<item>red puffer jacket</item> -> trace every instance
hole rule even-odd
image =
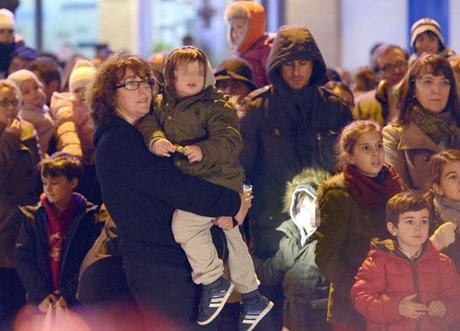
[[[437,251],[428,240],[418,258],[411,260],[406,257],[396,248],[397,244],[391,240],[386,240],[376,245],[375,249],[371,250],[367,258],[356,275],[356,281],[351,290],[351,296],[354,307],[367,319],[367,330],[408,331],[414,330],[421,331],[437,331],[446,330],[460,318],[460,280],[453,262],[445,255]],[[436,299],[444,303],[447,311],[443,318],[430,317],[427,313],[418,320],[404,317],[399,314],[399,303],[405,297],[417,293],[416,301],[428,306],[430,302]]]

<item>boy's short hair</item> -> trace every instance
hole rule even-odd
[[[83,173],[83,168],[80,159],[73,155],[65,152],[60,151],[53,154],[39,163],[39,170],[42,177],[52,177],[65,176],[69,181],[75,178],[80,179]]]
[[[419,211],[423,209],[427,209],[431,212],[428,202],[424,195],[419,192],[413,191],[405,191],[407,192],[402,192],[395,195],[388,200],[386,207],[386,216],[387,222],[392,222],[396,227],[398,224],[400,215],[407,212],[414,212]]]

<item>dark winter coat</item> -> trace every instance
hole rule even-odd
[[[96,132],[96,170],[101,186],[104,203],[115,222],[120,236],[120,249],[130,289],[137,302],[155,309],[177,323],[187,324],[186,331],[196,327],[193,321],[197,308],[198,287],[193,284],[190,275],[191,269],[184,252],[174,240],[171,228],[172,215],[175,209],[180,209],[204,216],[236,215],[240,206],[240,197],[238,193],[185,174],[175,167],[170,158],[157,157],[148,151],[140,134],[135,127],[118,117],[111,122],[98,128]],[[157,330],[170,330],[160,325],[156,325]]]
[[[334,324],[347,322],[361,319],[358,313],[353,309],[349,294],[355,275],[368,253],[372,237],[388,238],[390,233],[386,230],[385,213],[384,208],[366,210],[359,207],[348,191],[346,185],[343,173],[326,181],[318,192],[318,200],[321,216],[321,224],[316,233],[320,239],[316,248],[316,263],[321,273],[331,282],[330,291],[330,299],[328,305],[328,320]]]
[[[116,224],[120,235],[120,247],[122,254],[132,254],[150,252],[149,260],[159,264],[165,263],[183,267],[188,264],[184,253],[174,240],[171,230],[171,222],[174,209],[181,209],[205,216],[236,215],[240,206],[240,198],[238,193],[216,186],[192,176],[184,174],[174,166],[171,159],[154,156],[145,147],[142,137],[135,127],[120,118],[116,118],[109,124],[99,127],[96,133],[96,164],[97,174],[100,182],[104,201],[109,212]]]
[[[249,110],[246,117],[242,119],[241,128],[244,144],[240,159],[248,178],[254,186],[255,199],[251,211],[252,230],[256,255],[263,258],[273,255],[277,249],[281,236],[275,229],[289,216],[282,213],[282,198],[284,194],[285,184],[304,168],[309,167],[323,168],[332,171],[334,167],[333,154],[333,147],[339,131],[351,120],[351,115],[344,104],[335,96],[319,86],[325,81],[326,66],[318,47],[308,29],[301,27],[282,27],[276,37],[267,64],[267,69],[272,85],[254,91],[249,97]],[[281,64],[300,59],[311,59],[313,63],[313,72],[308,85],[300,91],[294,91],[285,83],[280,74]]]
[[[34,206],[26,206],[21,209],[26,219],[19,234],[16,244],[16,257],[18,273],[27,292],[28,301],[34,304],[38,304],[53,291],[51,276],[48,237],[48,220],[43,204],[40,202]],[[102,225],[96,222],[97,210],[96,206],[84,199],[78,207],[65,242],[65,249],[62,255],[61,268],[59,279],[59,289],[66,302],[71,305],[76,302],[76,293],[78,285],[78,279],[80,266],[86,254],[99,234]]]
[[[21,136],[19,137],[4,131],[6,127],[0,124],[0,268],[15,268],[14,252],[15,242],[23,219],[18,206],[23,205],[34,204],[38,199],[38,177],[37,164],[39,161],[39,149],[37,139],[33,125],[29,122],[21,121],[22,129]]]
[[[313,236],[308,239],[305,245],[301,246],[299,230],[291,220],[287,220],[277,229],[284,235],[279,244],[279,249],[273,257],[263,260],[255,259],[256,271],[259,279],[265,286],[276,286],[282,283],[284,296],[285,299],[283,313],[283,325],[293,331],[302,331],[319,330],[318,325],[314,325],[313,320],[315,315],[321,315],[325,322],[326,315],[325,315],[328,287],[325,278],[321,275],[315,262],[315,251],[317,242],[317,238]],[[320,322],[318,317],[316,322]]]
[[[453,262],[446,256],[435,249],[429,240],[426,244],[418,258],[412,261],[398,250],[394,241],[388,240],[379,244],[372,250],[360,269],[356,277],[356,281],[351,290],[351,295],[355,308],[366,317],[368,331],[386,330],[391,331],[440,331],[445,330],[459,318],[460,304],[460,280]],[[399,305],[402,299],[414,293],[418,294],[416,302],[427,305],[432,301],[439,300],[446,306],[446,315],[442,318],[432,317],[426,314],[417,319],[406,318],[399,314]]]

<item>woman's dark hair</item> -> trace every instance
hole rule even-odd
[[[150,64],[137,55],[131,55],[123,53],[118,53],[110,57],[105,61],[99,67],[94,81],[88,90],[88,104],[91,110],[91,115],[96,127],[109,123],[115,118],[115,110],[117,102],[116,97],[116,87],[123,78],[129,69],[136,75],[142,79],[148,79],[154,81],[154,78]]]
[[[416,79],[421,77],[425,74],[429,73],[438,76],[444,76],[449,80],[450,86],[450,91],[446,108],[451,110],[454,117],[456,119],[457,125],[460,125],[460,111],[458,108],[458,98],[456,88],[456,81],[451,67],[445,58],[436,54],[428,54],[420,57],[413,62],[410,67],[404,78],[402,79],[399,91],[399,112],[395,120],[400,124],[407,123],[411,109],[415,106],[421,106],[415,96],[416,84]]]

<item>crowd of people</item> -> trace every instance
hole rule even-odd
[[[328,68],[312,33],[304,26],[283,26],[275,33],[266,33],[264,6],[252,1],[235,1],[228,6],[224,18],[233,55],[213,67],[205,51],[188,44],[146,59],[134,54],[104,52],[93,59],[76,56],[63,66],[53,54],[39,54],[15,34],[15,14],[0,8],[0,276],[0,330],[18,330],[26,321],[39,321],[50,312],[72,311],[83,319],[88,330],[223,331],[265,330],[269,331],[460,330],[460,118],[460,57],[446,45],[438,22],[422,17],[411,29],[411,50],[380,42],[371,50],[370,63],[351,75],[342,69]]]

